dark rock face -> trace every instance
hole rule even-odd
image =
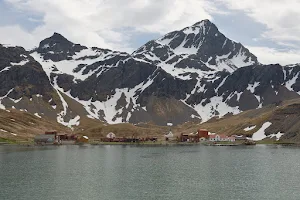
[[[242,98],[247,90],[247,96],[248,102],[253,102],[241,110],[245,110],[257,108],[257,105],[255,99],[253,99],[254,95],[255,95],[261,98],[261,103],[264,105],[268,105],[279,101],[291,99],[285,95],[280,95],[279,92],[282,88],[282,85],[285,85],[288,80],[285,80],[289,77],[284,78],[284,74],[290,69],[283,67],[279,65],[268,65],[264,66],[260,65],[255,65],[253,66],[245,67],[237,70],[229,76],[224,83],[219,89],[219,93],[223,94],[227,97],[235,91],[242,92]],[[251,85],[253,89],[250,95]],[[246,104],[246,102],[240,104],[243,108],[242,104]],[[296,89],[294,92],[298,92]],[[297,97],[297,95],[293,97]]]
[[[20,47],[5,47],[0,44],[0,84],[1,82],[0,91],[0,108],[5,109],[10,109],[14,108],[35,114],[55,121],[57,117],[57,113],[61,112],[62,107],[62,103],[55,90],[50,83],[47,75],[40,64],[30,56],[29,52]]]
[[[199,69],[203,71],[211,71],[211,69],[207,67],[204,63],[196,59],[188,58],[187,59],[183,59],[174,66],[176,68],[190,68]]]
[[[43,96],[45,100],[49,100],[53,89],[49,82],[48,78],[41,65],[32,58],[24,48],[18,47],[9,47],[7,48],[0,45],[0,80],[1,84],[0,91],[0,96],[4,96],[8,94],[8,97],[15,99],[18,99],[24,97],[32,98],[32,94],[33,95],[39,94]]]
[[[107,68],[100,76],[93,75],[83,81],[79,81],[77,84],[73,83],[72,78],[64,79],[63,81],[59,81],[58,84],[61,87],[66,91],[71,90],[71,96],[78,97],[83,100],[87,100],[91,98],[94,101],[103,101],[107,99],[107,96],[111,96],[113,91],[117,88],[133,88],[137,85],[143,82],[155,72],[156,67],[152,65],[145,63],[139,63],[132,59],[127,62],[119,64],[119,67]],[[64,75],[56,75],[59,77],[58,80],[62,79],[67,76],[63,74]],[[63,84],[67,82],[70,84],[65,85]]]
[[[71,58],[69,57],[75,55],[76,52],[79,52],[84,49],[87,49],[87,47],[79,45],[80,44],[75,44],[69,41],[61,35],[55,32],[52,36],[40,42],[40,44],[36,51],[41,54],[44,58],[46,60],[51,60],[56,61],[67,60]]]
[[[244,111],[252,109],[258,108],[260,101],[259,103],[256,97],[255,99],[255,97],[250,91],[246,90],[246,91],[242,93],[238,104],[239,105],[239,109],[242,111]]]
[[[169,98],[174,98],[178,100],[183,99],[185,98],[187,93],[190,93],[193,89],[196,82],[195,80],[190,80],[186,81],[179,79],[175,79],[164,71],[162,70],[158,70],[155,77],[156,77],[151,85],[141,94],[139,99],[142,105],[145,104],[142,102],[147,102],[148,98],[153,95],[158,97]]]
[[[185,123],[187,120],[190,121],[200,122],[201,120],[200,119],[191,117],[192,116],[198,116],[197,112],[195,112],[192,108],[188,107],[183,103],[173,98],[162,97],[158,97],[158,96],[153,95],[149,97],[148,96],[147,101],[145,106],[147,110],[147,112],[134,112],[131,119],[130,120],[131,123],[150,122],[151,122],[158,125],[164,126],[168,123],[173,123],[174,125],[179,124]]]

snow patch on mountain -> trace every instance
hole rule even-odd
[[[257,95],[254,95],[256,99],[257,99],[260,104],[261,102],[261,97]]]
[[[76,79],[83,80],[85,80],[99,70],[100,66],[94,70],[91,70],[87,73],[83,73],[85,69],[89,66],[93,64],[104,60],[120,54],[120,52],[115,52],[111,51],[107,51],[109,52],[97,50],[99,49],[87,48],[89,49],[84,49],[72,56],[71,59],[59,61],[60,62],[55,62],[51,60],[44,60],[42,55],[36,52],[32,53],[31,56],[41,64],[47,73],[66,74],[74,76],[74,83]],[[79,71],[75,70],[75,69],[80,66],[84,66]],[[104,67],[118,67],[116,66],[107,66],[107,65]],[[121,55],[125,56],[128,54],[122,54]]]
[[[294,64],[287,65],[284,67],[291,67],[292,68],[293,67],[300,66],[300,63],[298,63]]]
[[[5,110],[6,108],[2,103],[3,99],[7,98],[10,93],[15,89],[13,88],[11,89],[6,93],[7,94],[1,97],[0,98],[0,109],[1,109]]]
[[[85,109],[88,113],[87,117],[95,119],[103,119],[107,122],[111,124],[120,123],[129,121],[131,116],[131,112],[140,108],[140,105],[136,103],[138,98],[137,93],[141,93],[148,87],[152,84],[157,75],[153,76],[155,72],[154,71],[153,75],[143,82],[137,85],[133,88],[116,88],[113,95],[107,97],[107,101],[92,101],[92,99],[85,101],[71,95],[71,91],[65,91],[57,85],[57,77],[58,76],[54,77],[53,86],[57,92],[59,96],[63,106],[63,111],[60,112],[57,117],[57,121],[62,124],[68,126],[73,126],[77,124],[72,122],[80,120],[71,119],[69,122],[65,122],[64,119],[67,113],[68,105],[61,94],[62,93],[81,104]],[[121,98],[124,94],[127,105],[117,109],[117,104]],[[132,110],[127,113],[126,121],[124,121],[122,117],[118,116],[127,110],[128,110],[132,103]],[[50,80],[51,70],[46,66],[42,66],[45,67]]]
[[[279,132],[276,134],[272,134],[267,137],[273,138],[276,137],[276,141],[280,140],[280,138],[285,134],[283,133]]]
[[[61,93],[60,90],[59,86],[57,84],[57,77],[58,76],[54,77],[53,83],[51,83],[50,78],[52,72],[52,68],[51,67],[52,63],[50,62],[44,61],[44,59],[37,53],[35,52],[31,54],[32,57],[41,64],[44,70],[48,77],[49,81],[53,88],[56,92],[62,104],[63,110],[58,113],[57,116],[57,122],[66,126],[71,127],[74,123],[74,118],[72,122],[72,119],[67,122],[66,123],[64,119],[67,114],[68,105]],[[42,97],[42,95],[37,94],[36,97]],[[41,117],[36,113],[34,114],[39,117]]]
[[[22,96],[21,98],[14,100],[16,99],[8,98],[15,103],[17,103],[21,101],[22,100]]]
[[[197,53],[198,49],[194,46],[188,48],[184,47],[185,43],[184,43],[185,41],[181,43],[181,45],[174,49],[173,50],[175,54],[180,55],[184,54],[188,55],[195,54]]]
[[[0,74],[1,73],[5,71],[7,71],[12,67],[10,66],[6,67],[4,69],[0,70]]]
[[[245,129],[242,130],[246,131],[250,131],[256,128],[256,125],[252,126],[250,126],[245,128]]]
[[[215,90],[216,94],[218,92],[220,87],[223,86],[228,77],[229,76],[226,76]]]
[[[298,79],[299,75],[300,72],[298,72],[296,76],[295,76],[290,80],[286,82],[285,86],[288,90],[293,91],[292,85],[293,86],[295,84],[297,79]]]
[[[25,59],[27,60],[23,60],[18,63],[15,63],[11,62],[10,64],[13,66],[23,66],[29,62],[29,60]]]
[[[264,139],[268,136],[265,135],[265,130],[271,126],[273,124],[270,122],[265,122],[259,130],[253,134],[252,139],[255,141],[259,141]]]
[[[39,118],[42,118],[38,113],[34,113],[35,116]]]
[[[191,74],[195,74],[194,73],[198,75],[198,77],[203,77],[211,74],[211,73],[203,71],[203,70],[192,68],[175,68],[175,64],[168,64],[165,62],[163,62],[157,65],[162,68],[165,71],[174,77],[177,78],[184,80],[190,80],[192,79]]]
[[[191,107],[198,113],[202,120],[202,123],[206,122],[213,117],[217,116],[220,118],[224,116],[229,113],[231,113],[235,115],[240,113],[241,112],[238,107],[239,106],[234,107],[230,107],[226,102],[223,102],[223,97],[215,96],[210,99],[210,103],[208,103],[204,105],[203,104],[205,100],[202,100],[202,102],[196,105],[189,105],[184,101],[182,99],[182,102]]]
[[[248,84],[247,90],[251,92],[251,93],[255,93],[255,89],[260,85],[260,82],[256,82],[253,84]]]
[[[90,118],[101,119],[101,115],[105,120],[107,122],[111,124],[121,123],[125,122],[122,118],[117,116],[121,115],[125,110],[129,108],[130,104],[132,104],[132,108],[131,112],[135,110],[140,108],[140,106],[137,102],[137,92],[142,92],[148,87],[152,84],[155,77],[151,78],[153,79],[149,79],[141,83],[133,88],[119,88],[115,89],[115,94],[110,97],[108,97],[106,101],[92,101],[91,99],[88,101],[81,100],[77,98],[75,98],[71,95],[70,91],[64,93],[67,95],[83,105],[85,109],[89,114],[88,117]],[[124,95],[127,104],[121,108],[117,109],[117,104],[118,100],[120,100],[122,95]],[[128,112],[126,120],[128,122],[132,114]],[[103,117],[101,114],[103,111]]]
[[[77,116],[70,120],[67,125],[68,127],[79,126],[80,124],[80,117],[78,114]]]
[[[242,51],[242,47],[241,47],[238,54],[237,54],[230,59],[229,60],[238,68],[249,66],[255,64],[256,62],[252,60],[252,58],[247,56],[244,51],[243,53]],[[249,61],[246,60],[249,59]]]

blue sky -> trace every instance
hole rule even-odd
[[[298,22],[300,18],[300,0],[227,0],[0,0],[0,43],[23,46],[28,49],[38,45],[41,40],[50,36],[55,32],[59,32],[73,42],[89,46],[95,46],[131,52],[148,41],[159,37],[169,32],[184,28],[204,19],[209,19],[217,25],[221,32],[234,41],[240,42],[256,55],[262,63],[272,63],[291,64],[300,62],[300,26]]]

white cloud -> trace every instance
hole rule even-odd
[[[281,45],[291,49],[299,49],[300,39],[300,8],[300,0],[206,0],[42,0],[6,0],[4,1],[20,12],[29,13],[33,13],[34,17],[27,20],[39,22],[37,27],[32,30],[25,30],[23,25],[15,25],[0,27],[0,43],[24,46],[26,48],[31,48],[37,45],[43,39],[53,34],[53,32],[59,32],[73,42],[89,46],[95,46],[130,52],[134,50],[132,41],[135,36],[146,33],[163,34],[183,28],[203,19],[213,19],[214,14],[225,14],[230,13],[228,9],[224,7],[220,10],[220,5],[225,5],[230,9],[230,12],[241,11],[256,21],[265,25],[267,30],[254,40],[258,42],[270,39]],[[262,63],[273,63],[278,62],[282,64],[287,64],[296,62],[300,62],[299,55],[300,50],[280,50],[272,48],[262,47],[249,47]]]
[[[272,64],[279,63],[283,65],[294,64],[299,63],[300,61],[300,50],[280,50],[272,48],[264,47],[259,47],[247,46],[248,49],[258,57],[259,62],[260,62],[263,64]]]
[[[59,32],[72,41],[90,46],[96,46],[120,50],[131,51],[130,39],[136,32],[164,33],[185,27],[204,19],[213,19],[209,13],[219,12],[209,0],[132,0],[128,1],[122,0],[31,0],[4,0],[22,12],[30,12],[43,16],[41,25],[30,31],[20,30],[18,26],[19,35],[30,36],[35,39],[35,46],[41,40],[55,32]],[[4,41],[9,37],[18,44],[27,47],[33,47],[26,41],[20,40],[7,35]],[[1,32],[4,27],[0,27]],[[130,31],[125,30],[130,29]]]
[[[14,26],[6,26],[0,27],[0,35],[1,41],[0,43],[8,45],[17,46],[30,47],[36,42],[34,36],[21,28],[21,27],[17,25],[12,25]]]
[[[267,29],[262,35],[262,37],[272,40],[281,44],[283,44],[282,42],[289,45],[289,43],[300,42],[300,5],[300,0],[237,0],[216,0],[219,2],[224,3],[231,9],[235,10],[239,10],[245,13],[256,21],[265,25]]]

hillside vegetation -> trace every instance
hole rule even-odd
[[[285,134],[281,137],[281,141],[290,142],[300,142],[300,98],[283,102],[279,105],[275,104],[263,107],[263,108],[246,111],[237,115],[228,115],[220,119],[214,118],[203,124],[199,123],[189,122],[174,127],[160,126],[152,124],[142,123],[135,125],[127,123],[111,125],[94,119],[86,118],[81,119],[80,125],[72,130],[54,121],[43,119],[31,114],[14,110],[5,111],[0,109],[0,138],[16,141],[32,140],[35,135],[43,133],[48,130],[58,130],[59,132],[70,133],[81,135],[86,135],[93,139],[99,139],[106,136],[110,132],[114,132],[119,137],[158,137],[162,139],[164,135],[171,129],[175,136],[178,136],[182,133],[195,133],[200,128],[209,130],[210,132],[221,133],[228,135],[236,134],[251,137],[253,133],[259,130],[265,122],[270,122],[273,124],[264,132],[268,135],[280,132]],[[246,127],[256,127],[249,131],[244,131]]]

